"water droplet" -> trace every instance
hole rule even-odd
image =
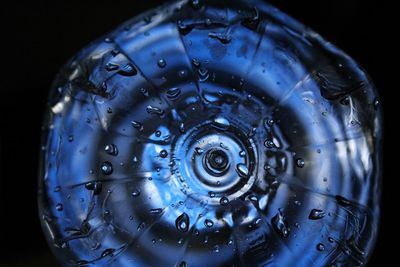
[[[180,20],[177,23],[178,28],[179,32],[183,35],[186,35],[192,31],[193,27],[189,25],[186,24]]]
[[[222,117],[217,117],[212,121],[214,122],[214,126],[215,126],[219,129],[224,130],[228,129],[230,127],[230,123],[226,118]]]
[[[169,99],[174,100],[178,98],[181,92],[181,89],[179,88],[171,88],[169,89],[168,89],[166,94]]]
[[[168,156],[168,152],[165,150],[161,150],[159,155],[160,155],[161,158],[166,158]]]
[[[208,35],[210,38],[216,39],[222,43],[223,44],[227,44],[231,42],[232,38],[229,34],[225,33],[210,32]]]
[[[69,135],[68,137],[68,141],[71,142],[73,142],[74,138],[73,135]]]
[[[199,68],[201,65],[201,63],[196,59],[192,59],[192,63],[195,68]]]
[[[150,105],[148,106],[147,106],[146,110],[149,114],[161,116],[164,115],[164,111],[161,109],[157,107],[154,107]]]
[[[197,72],[198,72],[199,81],[202,82],[204,82],[208,80],[209,76],[209,72],[206,68],[202,67],[200,67]]]
[[[155,135],[156,137],[160,137],[162,135],[161,131],[157,130],[155,133]]]
[[[214,224],[212,220],[206,219],[204,223],[205,226],[209,228],[213,227]]]
[[[113,173],[113,168],[111,163],[107,161],[106,161],[101,164],[101,170],[104,175],[109,175]]]
[[[380,104],[380,101],[377,99],[375,99],[373,103],[374,109],[377,110]]]
[[[107,144],[109,145],[106,145],[104,149],[107,154],[115,156],[118,154],[118,149],[116,145],[112,144]]]
[[[209,192],[208,195],[209,193],[210,198],[213,198],[217,195],[213,192]]]
[[[63,209],[63,205],[60,203],[59,202],[56,206],[56,210],[58,211],[62,211]]]
[[[260,22],[260,18],[258,9],[255,7],[253,7],[252,14],[247,17],[246,18],[242,20],[242,25],[246,27],[251,30],[255,30],[257,29]]]
[[[135,67],[130,63],[128,63],[122,67],[118,72],[118,74],[122,75],[123,76],[133,76],[137,75],[137,71]]]
[[[242,150],[239,152],[239,156],[241,157],[245,157],[246,155],[246,151]]]
[[[144,229],[146,224],[144,223],[146,222],[142,222],[138,225],[137,230],[138,231],[140,231]]]
[[[308,218],[311,220],[317,220],[321,219],[325,216],[325,212],[319,209],[312,209],[310,213]]]
[[[118,49],[114,49],[110,52],[113,57],[117,56],[120,52]]]
[[[56,186],[54,190],[54,192],[60,192],[61,190],[61,186]]]
[[[346,206],[352,205],[351,204],[351,202],[347,199],[342,196],[338,195],[335,198],[339,205]]]
[[[237,163],[236,170],[240,177],[245,178],[249,176],[249,171],[246,165],[242,163],[239,163],[238,165]]]
[[[113,41],[114,40],[109,37],[106,37],[104,40],[104,42],[108,43],[112,43]]]
[[[115,249],[110,248],[105,250],[104,250],[101,255],[102,258],[109,256],[112,256],[113,252],[114,254]]]
[[[300,206],[301,206],[302,203],[300,201],[296,200],[294,202],[295,205]]]
[[[100,182],[89,182],[85,184],[85,188],[88,190],[94,191],[93,192],[94,195],[99,195],[101,193],[102,189],[102,183]]]
[[[189,2],[191,7],[195,9],[200,9],[202,5],[202,1],[200,0],[190,0],[190,2]]]
[[[223,206],[225,206],[229,203],[229,199],[226,197],[222,197],[220,200],[220,204]]]
[[[189,218],[189,216],[185,213],[183,213],[176,219],[175,224],[177,229],[182,232],[187,232],[189,228],[190,223]]]
[[[279,234],[283,237],[286,238],[288,237],[290,233],[290,229],[287,224],[286,219],[282,213],[280,209],[277,214],[271,219],[271,222],[274,228],[277,232]]]
[[[317,245],[317,250],[320,251],[324,251],[325,249],[325,248],[324,244],[320,243],[318,244]]]
[[[268,127],[272,127],[274,124],[276,122],[272,119],[268,119],[266,120],[266,124]]]
[[[161,214],[163,210],[162,208],[156,208],[154,209],[150,209],[150,213],[155,214]]]
[[[196,146],[195,151],[197,155],[201,155],[205,152],[204,151],[202,148],[198,147],[197,148]]]
[[[267,139],[264,143],[265,147],[268,148],[274,148],[275,146],[272,140]]]
[[[253,128],[250,128],[249,132],[247,134],[248,137],[250,138],[254,137],[255,134],[257,129],[256,127],[251,127]]]
[[[147,89],[145,88],[140,88],[140,91],[144,96],[148,97],[149,95],[149,93]]]
[[[136,121],[131,121],[131,125],[136,129],[139,131],[143,131],[143,129],[144,129],[142,124],[140,122]]]
[[[167,64],[165,60],[163,59],[159,59],[157,63],[157,65],[161,68],[165,68]]]
[[[86,260],[79,260],[74,263],[78,266],[84,266],[90,264],[90,262]]]
[[[302,158],[298,158],[296,161],[296,166],[300,168],[303,168],[305,166],[305,162]]]
[[[185,126],[183,122],[181,124],[180,122],[179,129],[180,133],[182,133],[182,134],[186,132]]]
[[[111,62],[110,62],[106,64],[105,69],[109,72],[114,71],[119,69],[119,65]]]
[[[350,104],[350,98],[347,96],[343,98],[340,102],[341,104],[346,106]]]

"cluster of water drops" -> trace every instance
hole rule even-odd
[[[360,266],[366,263],[374,243],[379,212],[378,208],[380,165],[380,108],[372,82],[353,60],[315,33],[263,1],[210,1],[192,0],[176,2],[136,17],[82,51],[63,68],[56,80],[49,99],[49,108],[43,129],[44,140],[42,155],[39,198],[41,222],[51,248],[62,264],[70,266]]]

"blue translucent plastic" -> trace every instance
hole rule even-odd
[[[43,228],[52,251],[64,266],[176,266],[182,267],[227,266],[359,266],[366,264],[374,245],[379,218],[381,117],[375,88],[367,74],[348,56],[308,28],[263,1],[193,1],[175,2],[132,19],[103,38],[91,44],[64,66],[51,89],[44,126],[39,197],[40,216]]]

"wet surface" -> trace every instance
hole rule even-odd
[[[54,252],[65,265],[162,266],[204,266],[212,256],[214,266],[269,266],[324,266],[329,264],[358,266],[366,262],[374,242],[379,211],[378,207],[380,163],[380,106],[372,82],[354,61],[319,36],[271,6],[254,1],[248,4],[236,0],[228,6],[212,1],[189,1],[162,8],[134,19],[85,50],[67,64],[57,79],[49,99],[49,111],[44,129],[43,160],[40,197],[42,224]]]

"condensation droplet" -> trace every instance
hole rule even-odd
[[[305,162],[302,158],[298,158],[296,161],[296,166],[300,168],[303,168],[305,166]]]
[[[229,199],[226,197],[222,197],[220,200],[220,204],[223,206],[227,205],[229,203]]]
[[[134,68],[133,64],[129,63],[125,65],[119,69],[118,74],[122,75],[123,76],[133,76],[137,75],[137,71],[135,67]]]
[[[175,224],[177,229],[181,232],[187,232],[189,228],[190,221],[189,216],[185,213],[183,213],[176,219]]]
[[[58,211],[62,211],[63,209],[63,205],[60,203],[59,202],[56,206],[56,210]]]
[[[157,65],[161,68],[165,68],[167,65],[166,61],[163,59],[159,59],[157,63]]]
[[[318,244],[317,245],[317,250],[322,252],[323,250],[324,252],[325,248],[324,244],[320,243]]]
[[[274,228],[277,232],[279,234],[283,237],[286,238],[288,237],[290,233],[290,229],[283,214],[281,210],[279,210],[277,214],[271,219],[271,222]]]
[[[268,140],[265,140],[264,144],[266,148],[274,148],[274,142],[272,140],[266,139]]]
[[[144,129],[142,124],[140,122],[136,121],[131,121],[132,126],[139,131],[143,131],[143,129]]]
[[[168,156],[168,152],[165,150],[161,150],[159,155],[160,155],[161,158],[166,158]]]
[[[113,252],[114,254],[115,249],[110,248],[105,250],[104,250],[101,255],[102,258],[109,256],[112,256]]]
[[[182,133],[182,134],[186,132],[185,125],[183,122],[181,124],[180,122],[179,129],[180,133]]]
[[[93,192],[94,195],[99,195],[101,193],[102,189],[102,183],[100,182],[89,182],[85,184],[85,188],[88,190],[94,191]]]
[[[240,177],[241,177],[245,178],[249,176],[249,171],[246,165],[242,163],[239,163],[238,165],[237,163],[236,170]]]
[[[166,94],[169,99],[173,100],[178,98],[181,92],[181,89],[179,88],[171,88],[169,89],[168,89]]]
[[[219,129],[226,130],[228,127],[229,129],[230,123],[226,118],[222,117],[217,117],[212,121],[214,122],[214,126],[215,126]]]
[[[115,156],[118,154],[118,149],[116,145],[112,144],[109,144],[105,146],[104,150],[107,154]]]
[[[156,115],[160,116],[164,115],[164,111],[161,109],[157,107],[154,107],[150,105],[146,108],[147,113],[154,115]]]
[[[213,227],[214,223],[212,220],[206,219],[204,223],[205,226],[209,228]]]
[[[325,216],[325,212],[319,209],[312,209],[310,213],[308,218],[311,220],[317,220],[321,219]]]
[[[162,208],[156,208],[154,209],[150,209],[150,213],[155,214],[161,214],[163,210]]]
[[[204,151],[202,148],[198,147],[197,148],[196,146],[195,151],[197,155],[201,155],[205,152]]]
[[[113,167],[111,163],[107,161],[106,161],[101,164],[101,172],[105,175],[109,175],[113,173]]]

